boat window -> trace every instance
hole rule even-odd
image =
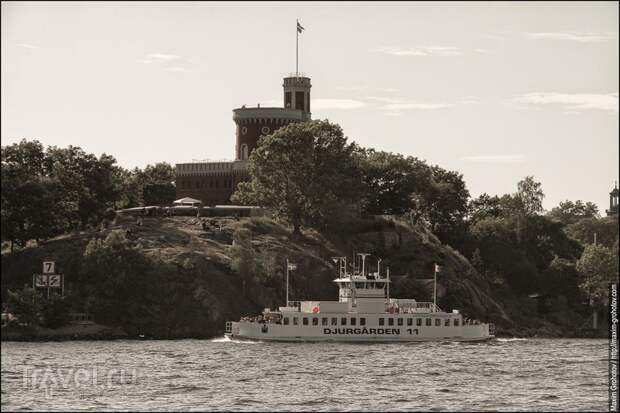
[[[337,325],[337,319],[336,317],[332,317],[331,320],[331,325]]]
[[[398,326],[402,326],[403,324],[403,318],[398,318],[397,320],[397,324]]]
[[[393,326],[394,324],[394,319],[392,318],[388,318],[388,324],[389,326]]]
[[[448,318],[446,318],[444,324],[444,326],[449,326],[450,324],[450,319]]]
[[[318,324],[318,319],[319,318],[316,317],[312,318],[312,324],[313,326],[317,326]]]
[[[298,325],[298,317],[293,317],[293,325]]]
[[[426,318],[426,326],[430,326],[432,325],[432,321],[431,318]]]
[[[328,325],[328,319],[327,317],[323,317],[322,320],[322,325],[324,326]]]
[[[308,325],[308,319],[307,317],[303,317],[303,325]]]
[[[422,320],[421,318],[417,318],[416,321],[416,326],[422,326]]]
[[[355,317],[352,317],[350,320],[350,324],[351,326],[355,326],[356,325],[356,321],[357,321]]]
[[[366,324],[366,319],[363,317],[361,317],[360,320],[360,326],[365,326]]]
[[[283,323],[284,325],[288,325],[289,323],[289,319],[288,317],[284,317],[283,319]]]
[[[413,324],[413,320],[412,318],[408,318],[407,321],[407,326],[412,326]]]
[[[380,318],[378,319],[379,321],[379,325],[382,326],[384,325],[384,318]]]
[[[376,287],[379,288],[383,288],[383,284],[385,283],[380,282],[382,283],[376,283]]]
[[[441,326],[441,319],[437,318],[435,320],[435,326]]]
[[[454,319],[454,326],[459,326],[460,320],[457,318],[458,319]]]
[[[347,324],[347,319],[346,317],[342,317],[341,320],[341,324],[342,326],[346,326]]]
[[[355,283],[355,288],[361,289],[365,287],[364,286],[363,283],[359,282]]]

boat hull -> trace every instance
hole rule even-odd
[[[347,328],[335,328],[316,326],[285,326],[277,324],[264,324],[253,322],[233,322],[227,328],[226,336],[232,339],[286,342],[392,342],[432,342],[436,341],[443,342],[447,341],[470,342],[486,341],[494,338],[493,334],[489,334],[489,324],[466,325],[458,327],[369,327]]]

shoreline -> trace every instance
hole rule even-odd
[[[3,327],[0,342],[56,342],[79,341],[97,341],[130,340],[140,341],[151,340],[173,340],[212,339],[224,336],[224,330],[219,334],[192,335],[172,337],[151,337],[129,334],[120,328],[94,324],[87,325],[71,325],[55,329],[24,327]],[[500,331],[494,338],[509,339],[513,338],[526,339],[605,339],[609,337],[602,334],[594,334],[590,331],[583,334],[568,334],[564,335],[550,334],[541,334],[537,331],[527,330],[522,332],[506,331]]]

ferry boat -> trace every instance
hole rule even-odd
[[[339,286],[339,301],[288,301],[288,261],[287,272],[286,305],[275,310],[266,308],[261,315],[254,317],[243,317],[239,322],[226,322],[225,335],[229,338],[268,341],[327,341],[350,342],[406,342],[429,341],[482,341],[494,338],[494,325],[464,318],[458,310],[447,312],[443,311],[433,302],[420,302],[413,299],[394,299],[389,296],[390,277],[388,267],[385,276],[380,275],[380,259],[377,263],[377,271],[373,273],[365,273],[365,259],[368,254],[360,254],[362,259],[361,271],[356,271],[355,262],[351,271],[347,271],[346,257],[334,257],[338,270],[338,277],[333,281]],[[435,273],[435,287],[437,269]]]

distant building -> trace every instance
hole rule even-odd
[[[259,138],[264,135],[268,135],[280,128],[294,122],[303,122],[311,119],[310,104],[311,79],[307,77],[297,75],[284,78],[283,89],[283,107],[258,107],[248,108],[244,106],[233,110],[233,120],[236,125],[236,135],[235,160],[228,162],[200,162],[176,164],[176,198],[192,197],[202,201],[204,205],[223,205],[230,204],[230,198],[240,182],[249,180],[248,169],[248,157],[257,146]]]
[[[616,180],[614,188],[610,193],[610,206],[608,210],[606,210],[607,216],[613,216],[618,215],[619,211],[619,191],[617,186],[617,182]]]

